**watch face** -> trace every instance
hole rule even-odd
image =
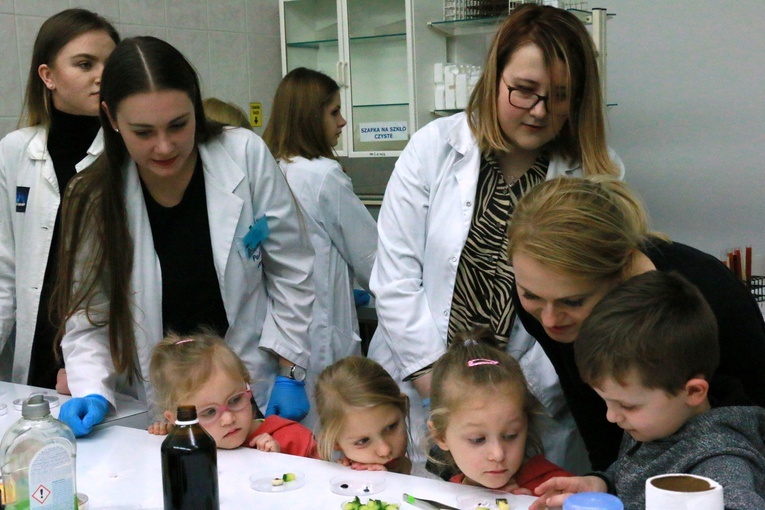
[[[298,381],[304,381],[306,377],[306,370],[303,368],[297,365],[295,365],[292,369],[292,378]]]

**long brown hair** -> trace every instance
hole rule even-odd
[[[67,190],[62,210],[62,240],[60,244],[58,278],[53,301],[56,310],[65,320],[82,311],[93,326],[108,327],[109,345],[113,363],[118,374],[125,374],[131,382],[139,373],[136,358],[134,319],[130,308],[132,292],[130,283],[133,266],[133,243],[128,226],[125,191],[125,169],[130,156],[121,135],[113,129],[103,108],[99,115],[104,129],[105,151],[93,165],[73,178]],[[101,98],[116,119],[120,103],[131,95],[152,91],[173,90],[185,92],[193,103],[196,122],[196,144],[203,142],[221,132],[221,124],[206,121],[198,78],[194,69],[181,53],[168,43],[153,37],[136,37],[121,41],[107,61],[102,75]],[[60,328],[56,339],[59,344],[65,332],[65,322]],[[160,311],[145,311],[152,314]]]
[[[120,41],[119,34],[113,25],[106,19],[97,14],[85,9],[75,8],[62,11],[48,18],[42,25],[39,30],[34,43],[31,62],[28,74],[23,110],[19,122],[19,127],[42,125],[46,127],[50,125],[51,117],[52,100],[51,91],[45,86],[38,73],[38,68],[44,64],[52,67],[61,49],[74,39],[87,32],[103,30],[117,45]]]
[[[556,90],[560,85],[567,89],[571,104],[569,115],[558,136],[547,145],[546,149],[571,161],[581,162],[586,175],[600,174],[619,175],[619,170],[609,156],[605,138],[604,108],[597,63],[595,46],[585,26],[571,13],[563,9],[533,4],[525,4],[514,9],[498,30],[491,45],[484,67],[483,73],[472,93],[466,110],[469,124],[481,150],[485,152],[492,150],[505,151],[509,141],[498,123],[497,100],[502,73],[515,51],[524,45],[534,44],[542,50],[548,71],[559,60],[567,71],[566,83],[551,83],[551,89]]]
[[[320,157],[335,158],[333,148],[327,137],[324,125],[324,108],[339,90],[338,84],[330,77],[318,71],[300,67],[286,74],[278,86],[273,102],[272,112],[262,137],[275,159],[289,159],[295,156],[301,156],[307,159],[314,159]]]

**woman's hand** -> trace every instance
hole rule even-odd
[[[579,477],[555,477],[539,485],[534,492],[540,497],[529,506],[529,510],[542,510],[548,508],[562,507],[565,500],[569,496],[575,493],[586,492],[607,492],[607,487],[604,480],[595,476],[583,476]]]
[[[161,422],[157,421],[149,425],[147,430],[150,434],[157,435],[167,435],[173,428],[174,424],[166,422]]]
[[[280,453],[280,446],[276,440],[268,433],[264,433],[254,437],[248,444],[248,446],[253,447],[260,451],[269,452],[273,452]]]
[[[68,382],[65,367],[58,370],[57,374],[55,390],[60,394],[67,395],[71,395],[71,392],[68,386]]]

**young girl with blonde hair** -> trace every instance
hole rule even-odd
[[[317,458],[316,442],[310,430],[296,422],[274,415],[263,418],[252,397],[249,372],[242,361],[218,335],[208,329],[195,334],[182,336],[171,333],[155,346],[150,363],[150,379],[154,386],[157,406],[161,409],[168,423],[154,423],[149,428],[149,433],[165,435],[174,423],[178,405],[196,405],[199,423],[215,440],[218,448],[229,449],[244,445],[261,450]]]
[[[350,356],[336,362],[325,369],[319,376],[315,390],[316,407],[321,429],[318,435],[319,453],[323,460],[333,460],[333,451],[341,451],[340,462],[357,470],[390,471],[407,474],[412,472],[412,464],[407,455],[409,438],[406,424],[409,408],[408,398],[401,393],[395,381],[379,364],[367,358],[359,356]]]
[[[452,482],[481,486],[521,494],[530,494],[541,483],[555,476],[571,476],[568,472],[545,459],[533,419],[540,411],[539,403],[529,390],[518,362],[508,354],[495,348],[493,336],[486,328],[457,333],[449,350],[434,364],[431,391],[431,413],[428,425],[432,441],[446,453],[446,459],[461,472],[451,477]]]

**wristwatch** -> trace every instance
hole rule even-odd
[[[298,365],[291,366],[279,366],[278,375],[286,377],[301,382],[305,380],[306,376],[306,370],[302,367]]]

